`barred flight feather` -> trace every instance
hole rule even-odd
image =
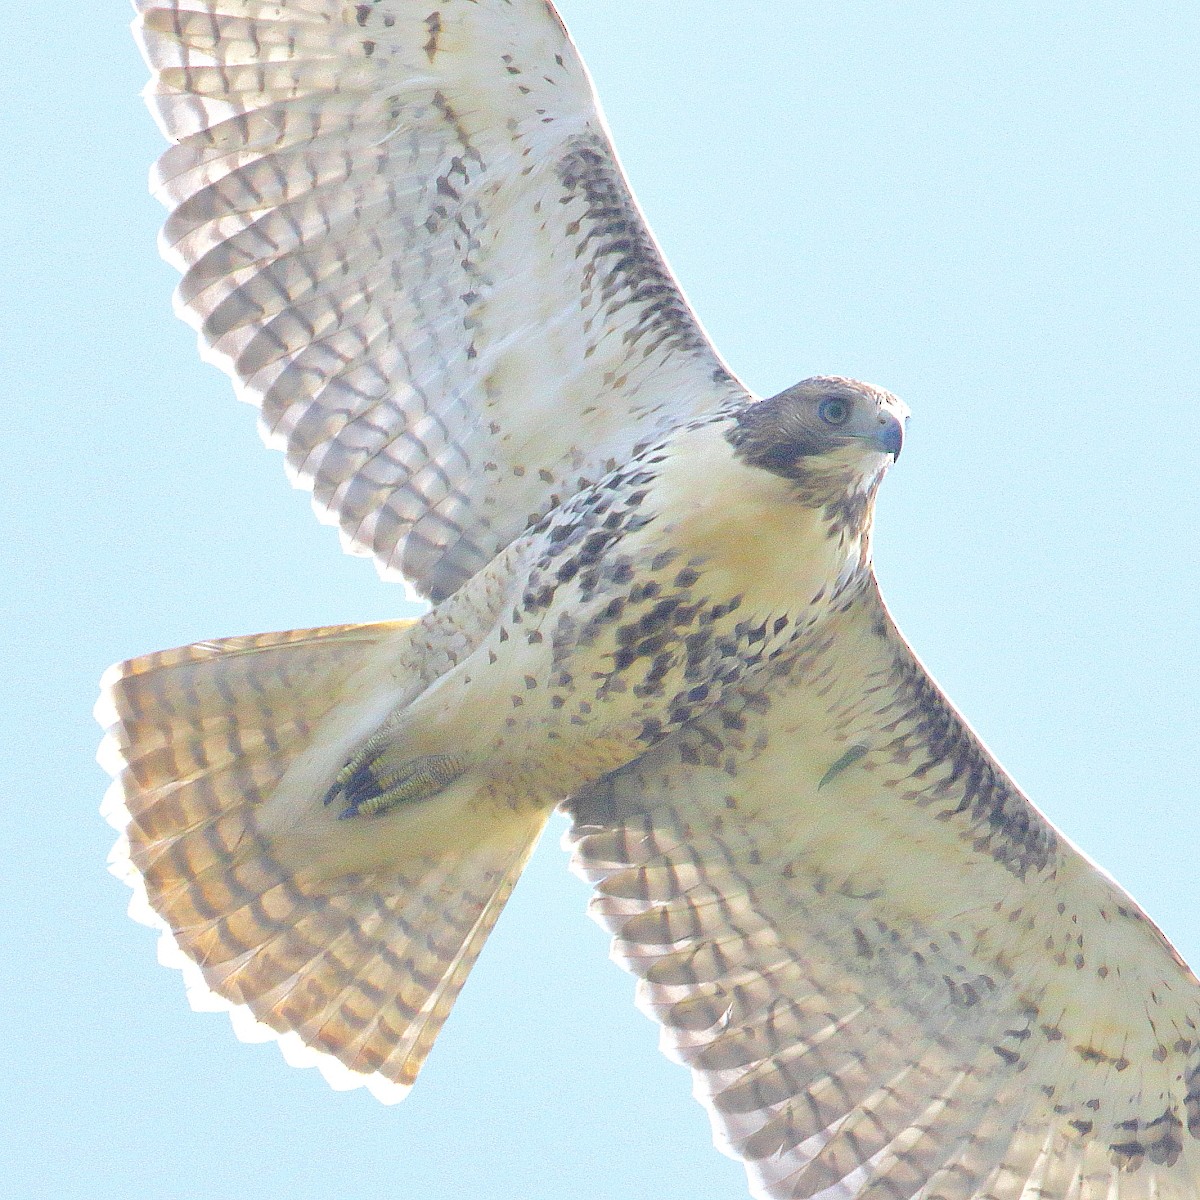
[[[374,556],[381,571],[436,599],[455,590],[535,518],[680,421],[749,396],[715,353],[661,257],[618,164],[585,69],[551,5],[535,0],[496,5],[445,0],[433,9],[393,0],[358,6],[324,2],[282,5],[264,0],[137,0],[135,30],[154,76],[146,99],[172,146],[158,165],[151,184],[171,212],[162,234],[162,251],[182,272],[177,309],[199,332],[203,352],[232,376],[242,398],[258,406],[265,440],[284,451],[293,482],[311,490],[319,516],[340,526],[346,550]]]
[[[468,828],[440,854],[388,869],[329,876],[288,865],[260,820],[262,807],[323,727],[329,713],[353,700],[373,657],[404,638],[414,623],[404,621],[228,639],[145,656],[114,667],[105,677],[96,715],[107,731],[99,757],[114,778],[103,812],[121,834],[110,858],[111,870],[134,889],[130,915],[161,930],[160,960],[183,970],[193,1007],[230,1010],[236,1032],[245,1040],[278,1039],[290,1063],[317,1066],[338,1089],[365,1085],[385,1103],[401,1099],[413,1081],[545,823],[543,815],[527,814],[496,837],[479,842]]]
[[[591,912],[614,936],[613,957],[638,977],[637,1004],[662,1025],[663,1051],[691,1068],[719,1146],[744,1162],[756,1196],[837,1200],[1164,1200],[1189,1200],[1200,1177],[1200,1044],[1195,979],[1134,902],[1071,847],[1017,791],[933,685],[911,686],[917,664],[872,590],[840,614],[828,636],[730,725],[715,713],[571,800],[573,865],[596,888]],[[963,797],[986,776],[1001,788],[986,814],[975,814]],[[865,747],[852,768],[825,779],[848,745]]]

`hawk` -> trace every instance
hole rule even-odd
[[[892,623],[871,569],[876,490],[901,451],[908,409],[886,390],[835,376],[812,377],[772,398],[755,398],[716,353],[662,258],[623,177],[583,64],[548,0],[137,0],[136,32],[153,72],[148,101],[170,143],[152,182],[169,211],[162,250],[182,270],[178,308],[261,417],[261,432],[345,543],[434,604],[420,619],[231,638],[145,656],[113,667],[102,682],[103,762],[115,777],[104,810],[120,831],[112,866],[134,889],[132,912],[162,929],[167,960],[183,968],[195,1004],[228,1008],[240,1035],[277,1038],[289,1059],[390,1102],[405,1095],[552,810],[567,810],[574,867],[595,886],[593,907],[671,1054],[691,1068],[721,1149],[744,1161],[754,1195],[842,1200],[1193,1200],[1200,1191],[1200,988],[1191,972],[1139,907],[1037,812],[943,695]]]

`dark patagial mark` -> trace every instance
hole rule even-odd
[[[900,733],[890,747],[894,761],[907,761],[915,755],[923,756],[909,777],[915,787],[941,767],[949,772],[916,801],[923,808],[943,797],[950,806],[933,814],[940,820],[966,819],[968,825],[959,835],[978,852],[987,853],[1013,875],[1023,879],[1029,870],[1044,871],[1057,849],[1057,837],[1010,782],[995,767],[989,757],[934,684],[919,667],[898,655],[893,665],[891,681],[897,693],[898,727],[911,721],[911,729]]]
[[[578,238],[579,251],[599,267],[600,300],[612,307],[637,305],[636,316],[624,339],[631,348],[646,338],[650,339],[641,349],[646,355],[661,347],[684,352],[708,352],[708,345],[645,227],[603,139],[589,133],[571,140],[557,169],[567,202],[581,197],[586,207]],[[728,373],[720,369],[720,382],[733,382]]]

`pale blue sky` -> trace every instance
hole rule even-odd
[[[1195,462],[1200,444],[1199,8],[1176,2],[909,3],[562,0],[598,84],[625,163],[667,253],[722,352],[755,389],[768,393],[814,372],[858,375],[898,392],[915,410],[905,455],[883,490],[877,558],[884,589],[909,640],[1008,768],[1055,821],[1134,893],[1193,963],[1200,963],[1196,725],[1200,710]],[[160,212],[144,185],[161,140],[136,95],[145,80],[120,0],[3,5],[0,145],[4,519],[2,743],[8,834],[0,928],[7,1060],[0,1097],[7,1188],[27,1197],[395,1197],[425,1200],[716,1200],[744,1195],[740,1168],[715,1153],[684,1072],[656,1055],[654,1028],[631,1008],[632,982],[612,964],[553,836],[538,851],[410,1100],[390,1110],[285,1066],[275,1047],[238,1044],[224,1017],[189,1012],[178,975],[155,966],[153,934],[125,919],[126,890],[102,870],[112,834],[95,813],[103,791],[90,712],[100,671],[112,660],[204,637],[398,615],[402,599],[315,522],[219,373],[198,363],[191,333],[169,315],[173,275],[153,249]]]

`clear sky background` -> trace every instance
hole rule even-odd
[[[949,2],[563,0],[561,7],[592,69],[632,182],[683,284],[726,358],[762,394],[818,372],[861,376],[899,393],[915,410],[905,454],[883,489],[876,557],[885,592],[907,637],[1002,761],[1053,819],[1132,891],[1193,963],[1200,963],[1198,488],[1200,341],[1200,8],[1174,0]],[[155,965],[153,934],[124,917],[127,893],[102,867],[112,836],[96,812],[104,787],[90,713],[100,672],[113,660],[207,637],[401,615],[402,597],[317,523],[217,371],[198,362],[191,332],[169,314],[173,276],[153,248],[161,213],[144,188],[161,139],[136,95],[146,79],[119,0],[50,5],[7,0],[0,13],[7,62],[0,80],[0,420],[3,652],[0,734],[6,836],[0,880],[0,976],[5,1048],[0,1095],[0,1157],[7,1194],[25,1197],[199,1197],[457,1200],[721,1200],[745,1195],[739,1166],[717,1155],[684,1071],[657,1056],[655,1029],[631,1007],[632,981],[611,964],[552,829],[516,893],[410,1099],[392,1109],[286,1066],[274,1046],[241,1046],[224,1016],[191,1014],[178,975]]]

